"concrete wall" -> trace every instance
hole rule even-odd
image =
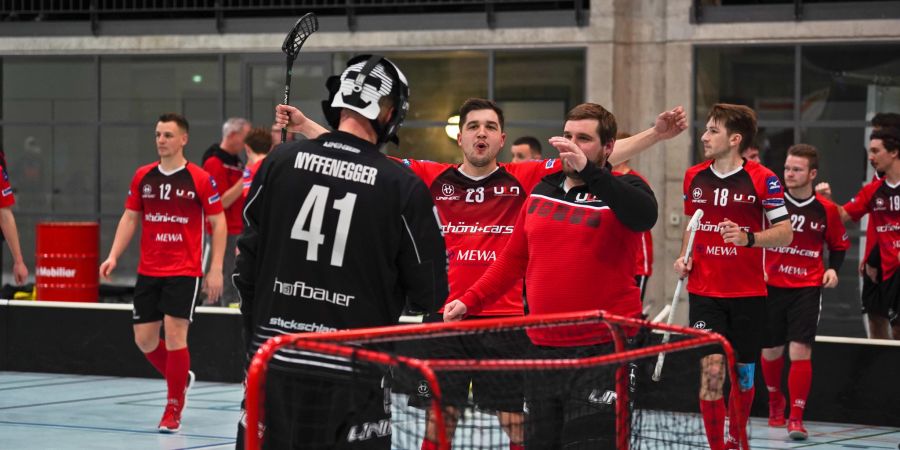
[[[659,111],[683,104],[692,114],[692,47],[697,44],[739,44],[900,40],[900,28],[894,20],[705,24],[690,24],[690,0],[592,0],[588,27],[502,28],[491,30],[485,28],[420,31],[384,31],[330,32],[325,27],[304,45],[308,51],[415,50],[581,47],[586,49],[587,65],[586,84],[587,100],[604,104],[617,115],[620,129],[634,132],[647,128]],[[188,34],[129,36],[57,36],[3,37],[0,41],[0,55],[115,54],[245,52],[273,52],[280,48],[284,29],[290,28],[290,22],[273,19],[272,29],[279,32],[264,34]],[[635,159],[634,166],[647,177],[656,192],[660,207],[660,220],[654,230],[655,262],[647,299],[658,309],[671,298],[675,283],[670,264],[679,253],[683,220],[681,213],[681,182],[684,171],[691,162],[691,136],[686,133]]]

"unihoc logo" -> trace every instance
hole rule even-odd
[[[705,321],[698,321],[693,324],[693,328],[702,330],[706,329],[706,325]]]
[[[145,184],[144,186],[143,184],[142,190],[143,194],[151,194],[152,192],[152,188],[149,184]]]
[[[693,189],[692,194],[693,199],[700,199],[702,196],[702,189],[698,187],[697,187]]]
[[[346,438],[348,443],[367,440],[374,438],[379,438],[392,435],[391,419],[383,419],[376,422],[366,422],[361,425],[355,425],[351,427]]]
[[[455,190],[454,186],[449,184],[443,184],[441,188],[441,191],[444,196],[450,196],[454,194]]]
[[[610,390],[606,390],[601,393],[601,390],[594,388],[588,397],[588,402],[595,404],[601,404],[612,405],[616,400],[617,396],[615,392]]]
[[[36,275],[38,276],[52,278],[75,278],[76,274],[76,270],[63,267],[48,267],[38,266],[36,269]]]

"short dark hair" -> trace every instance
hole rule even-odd
[[[497,114],[501,131],[504,129],[504,116],[503,111],[494,101],[480,98],[468,98],[462,105],[459,110],[459,123],[460,129],[466,122],[466,118],[469,113],[473,111],[491,109]]]
[[[893,152],[900,150],[900,129],[896,128],[888,127],[871,132],[870,140],[880,139],[881,140],[886,150]]]
[[[793,156],[805,158],[808,160],[809,168],[810,170],[814,169],[818,169],[818,153],[816,147],[812,146],[812,145],[800,143],[801,144],[796,144],[789,147],[787,152],[788,156]]]
[[[900,129],[900,114],[896,113],[886,112],[888,113],[881,112],[874,115],[871,120],[871,127],[885,128],[889,127],[896,128]]]
[[[188,133],[189,129],[189,123],[185,117],[177,113],[171,112],[160,114],[158,122],[168,123],[166,122],[175,122],[178,127],[185,133]]]
[[[271,148],[272,144],[272,138],[271,131],[260,127],[250,129],[244,140],[244,143],[249,146],[252,151],[257,154],[267,154]]]
[[[615,116],[610,112],[600,105],[595,103],[583,103],[576,106],[569,111],[566,116],[566,121],[581,120],[588,120],[592,119],[598,121],[598,127],[597,131],[600,138],[601,145],[605,145],[616,137],[617,131],[617,126]]]
[[[737,133],[741,135],[742,139],[738,150],[742,152],[752,145],[757,132],[757,117],[755,111],[747,106],[731,104],[720,103],[714,105],[711,109],[708,115],[707,120],[711,119],[723,125],[729,134]]]
[[[523,136],[516,139],[513,143],[513,145],[528,145],[532,152],[538,155],[542,155],[542,148],[539,140],[532,136]]]

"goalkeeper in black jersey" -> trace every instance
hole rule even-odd
[[[408,108],[408,87],[405,77],[393,63],[380,56],[364,55],[351,59],[341,76],[328,79],[329,99],[322,103],[325,114],[335,131],[310,140],[282,145],[265,159],[251,186],[244,211],[245,229],[238,242],[239,253],[233,280],[241,295],[241,309],[250,343],[248,350],[252,353],[269,338],[283,333],[316,332],[396,324],[405,305],[421,311],[437,311],[448,295],[445,247],[429,192],[419,177],[379,153],[380,146],[395,136]],[[364,369],[345,358],[313,356],[297,350],[283,349],[273,357],[265,389],[265,448],[390,448],[391,423],[388,391],[379,371]],[[243,433],[239,431],[238,444],[242,446]]]

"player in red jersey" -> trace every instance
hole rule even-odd
[[[524,277],[528,287],[530,311],[539,314],[605,309],[611,313],[628,317],[639,317],[641,313],[640,289],[634,284],[633,258],[642,232],[651,229],[657,218],[657,205],[650,187],[637,175],[614,173],[607,161],[615,142],[615,117],[599,105],[589,103],[576,106],[568,113],[563,136],[551,138],[550,143],[559,150],[564,172],[545,176],[523,205],[508,244],[493,264],[462,296],[446,305],[444,315],[446,321],[458,320],[468,314],[476,315],[499,300]],[[599,370],[538,374],[526,382],[528,413],[525,426],[527,448],[571,448],[588,445],[592,448],[613,448],[615,440],[615,415],[612,403],[600,401],[597,393],[613,387],[612,370]],[[528,330],[528,336],[535,345],[535,358],[570,358],[609,353],[613,350],[608,331],[592,327],[575,326],[552,330]],[[546,385],[567,387],[551,399],[546,393]],[[584,286],[604,286],[602,296]]]
[[[0,150],[0,186],[0,231],[8,246],[13,257],[13,273],[15,282],[18,286],[24,284],[28,276],[28,269],[24,262],[20,244],[17,226],[12,210],[15,200],[13,189],[9,182],[9,178],[6,167],[5,155]]]
[[[527,196],[543,176],[561,171],[562,165],[558,160],[528,161],[520,163],[499,163],[497,157],[505,142],[503,112],[493,101],[482,99],[468,99],[460,108],[460,128],[458,143],[463,153],[463,164],[453,164],[405,159],[399,160],[421,177],[431,192],[440,217],[449,256],[450,299],[458,298],[479,278],[504,247],[513,231],[519,211]],[[476,404],[486,409],[497,411],[501,425],[510,437],[510,449],[520,448],[522,439],[521,389],[514,383],[499,385],[488,377],[475,377],[471,384]],[[676,136],[687,127],[683,108],[679,107],[658,115],[654,127],[623,141],[615,142],[615,150],[610,158],[613,163],[629,158],[659,141]],[[295,107],[279,104],[276,108],[276,123],[312,139],[327,130],[307,118]],[[500,299],[478,313],[477,318],[523,315],[521,278],[519,283],[507,290]],[[469,388],[469,379],[461,376],[445,394],[445,399],[465,401]],[[468,356],[489,355],[497,356],[496,343],[472,342],[467,340],[462,346],[476,349]],[[436,448],[437,433],[435,424],[429,419],[422,449]],[[451,407],[448,411],[448,435],[452,436],[459,410]],[[430,391],[422,389],[411,399],[412,403],[421,404],[431,400]],[[424,317],[427,322],[442,321],[441,312]]]
[[[791,364],[788,380],[790,396],[790,418],[787,423],[789,436],[796,440],[805,440],[808,435],[801,422],[812,379],[811,353],[820,313],[822,288],[834,288],[838,283],[838,272],[850,243],[836,206],[824,197],[814,194],[812,184],[817,175],[818,155],[816,148],[805,144],[797,144],[788,149],[784,167],[785,199],[793,231],[792,245],[766,250],[768,332],[765,347],[762,351],[761,368],[769,394],[769,426],[780,427],[785,425],[785,398],[781,391],[784,347],[787,343]],[[822,250],[826,243],[829,251],[828,268],[824,268]]]
[[[224,210],[227,227],[227,239],[223,267],[224,272],[229,274],[234,270],[236,242],[243,228],[243,184],[244,164],[239,155],[244,148],[244,140],[251,127],[248,121],[242,118],[229,118],[222,126],[222,141],[212,144],[204,153],[202,159],[202,168],[212,176],[215,181],[221,195],[221,203]],[[219,300],[220,305],[225,306],[238,301],[237,291],[230,282],[225,284],[223,293]],[[212,299],[207,298],[204,304],[216,304]],[[206,232],[211,234],[211,227],[207,224]]]
[[[880,253],[876,248],[877,239],[873,220],[867,220],[866,243],[862,259],[859,265],[859,272],[862,279],[861,300],[861,312],[866,318],[868,337],[875,339],[890,339],[892,333],[895,340],[900,340],[900,328],[896,323],[896,318],[889,323],[889,318],[869,311],[878,311],[880,302],[880,289],[879,282],[882,276],[880,258]],[[870,121],[874,132],[886,127],[900,129],[900,114],[894,113],[876,113]],[[831,189],[829,183],[823,182],[816,185],[816,192],[831,200]],[[871,181],[874,182],[883,177],[884,174],[876,169]],[[893,334],[889,329],[893,324]]]
[[[212,177],[198,166],[186,160],[182,151],[188,140],[188,123],[180,114],[169,113],[161,115],[156,126],[156,144],[159,161],[141,167],[137,170],[130,186],[123,216],[120,220],[108,258],[99,267],[100,276],[108,280],[139,225],[141,229],[141,249],[133,309],[135,342],[148,360],[167,381],[167,405],[158,428],[160,432],[171,433],[179,431],[186,393],[193,380],[187,343],[187,334],[200,289],[202,276],[201,257],[203,249],[204,223],[207,218],[213,229],[211,267],[202,283],[208,298],[215,300],[221,295],[223,283],[222,265],[226,234],[226,225],[219,195]],[[165,340],[159,338],[161,325],[165,333]]]
[[[791,242],[792,232],[784,202],[783,190],[777,176],[762,165],[742,158],[740,154],[750,143],[757,130],[755,112],[745,105],[717,104],[710,109],[706,130],[701,139],[706,161],[687,169],[684,181],[684,213],[690,217],[698,208],[705,211],[694,241],[693,256],[685,263],[683,259],[689,235],[684,233],[681,255],[674,263],[676,275],[688,276],[689,312],[691,326],[720,333],[726,337],[735,349],[739,376],[740,396],[729,400],[729,416],[733,418],[739,410],[743,420],[730,420],[728,440],[723,440],[724,409],[723,386],[726,372],[724,355],[716,353],[705,355],[701,361],[700,408],[711,449],[737,448],[738,431],[745,428],[754,393],[753,383],[756,361],[761,351],[766,319],[763,248],[786,246]],[[770,228],[763,228],[766,218],[770,224]]]
[[[881,272],[879,296],[866,307],[871,327],[870,332],[873,338],[890,339],[892,334],[896,336],[900,335],[900,323],[893,323],[893,333],[887,329],[892,319],[896,319],[900,305],[900,276],[897,269],[900,265],[900,160],[900,128],[880,128],[870,135],[869,160],[877,172],[885,175],[864,186],[850,202],[838,207],[843,222],[860,220],[866,213],[870,213],[869,222],[875,231],[876,242],[873,249],[877,249]],[[821,185],[816,188],[830,193],[830,188]],[[871,255],[867,261],[872,262]]]
[[[250,130],[244,140],[244,145],[247,157],[247,162],[243,174],[243,188],[242,197],[246,199],[254,177],[263,161],[272,147],[272,133],[268,130],[261,128],[255,128]]]

